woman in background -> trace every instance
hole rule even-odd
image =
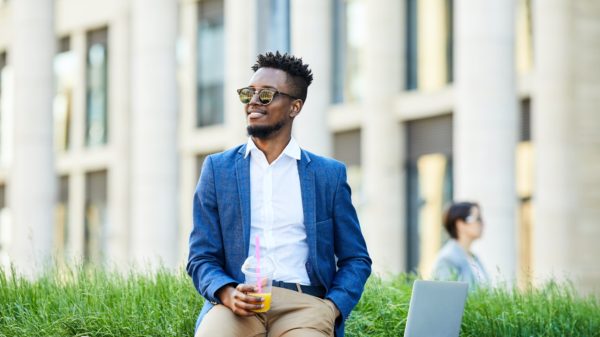
[[[469,202],[460,202],[451,204],[444,215],[444,226],[450,237],[450,238],[440,251],[436,260],[433,272],[433,278],[439,280],[448,280],[468,282],[470,288],[489,282],[489,277],[481,262],[476,255],[471,252],[471,246],[473,242],[481,237],[483,228],[483,221],[481,215],[481,209],[477,203]]]

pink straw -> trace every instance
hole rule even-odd
[[[260,276],[260,240],[259,235],[255,235],[255,252],[256,262],[257,266],[256,267],[258,283],[258,293],[262,293],[262,280]]]

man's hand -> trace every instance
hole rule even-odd
[[[243,284],[239,284],[235,288],[230,285],[225,286],[218,290],[216,294],[220,301],[237,315],[242,316],[251,316],[256,314],[251,310],[257,310],[262,308],[264,299],[261,297],[248,295],[247,293],[258,291],[254,286]]]

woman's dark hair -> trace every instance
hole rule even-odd
[[[478,204],[474,202],[455,202],[449,206],[444,214],[443,219],[443,224],[446,230],[451,238],[457,239],[457,228],[456,224],[458,220],[466,221],[466,219],[471,213],[471,209],[474,207],[480,208]]]

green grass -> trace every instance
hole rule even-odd
[[[542,336],[600,336],[600,303],[597,298],[577,296],[572,284],[558,284],[551,282],[540,288],[523,291],[505,288],[479,289],[469,294],[466,305],[461,328],[461,337],[497,336],[509,337]],[[348,322],[347,330],[349,336],[403,336],[413,278],[405,276],[400,276],[388,283],[372,278],[368,283],[363,297]]]
[[[196,317],[202,304],[202,300],[193,287],[189,278],[182,272],[176,275],[161,271],[153,275],[140,273],[133,273],[125,275],[94,270],[77,269],[60,273],[51,272],[34,282],[21,278],[8,276],[0,271],[0,336],[84,336],[97,337],[120,336],[192,336]]]
[[[0,336],[88,336],[92,337],[125,336],[192,336],[196,317],[202,304],[202,300],[193,287],[189,278],[184,272],[173,274],[162,270],[154,274],[134,272],[127,275],[79,268],[60,272],[51,271],[35,281],[9,275],[0,270]],[[550,283],[544,287],[524,292],[504,289],[480,290],[470,293],[466,307],[460,336],[600,336],[600,303],[595,299],[576,296],[572,286]],[[411,292],[412,277],[401,275],[390,281],[385,281],[372,277],[367,285],[363,298],[348,321],[346,330],[347,336],[402,336]]]

